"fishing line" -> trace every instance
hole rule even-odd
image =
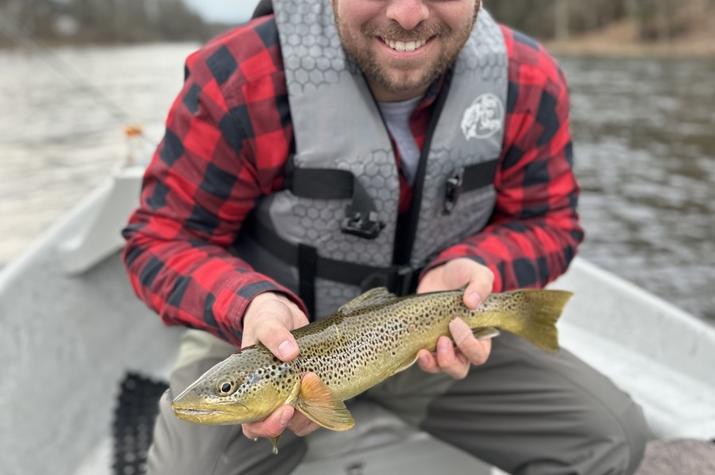
[[[81,72],[50,49],[31,38],[31,34],[20,25],[13,25],[7,19],[0,17],[0,34],[27,50],[39,52],[38,56],[44,64],[69,83],[80,93],[86,93],[104,110],[115,120],[129,129],[136,126],[127,125],[133,123],[128,113],[90,81],[83,77]],[[156,143],[141,133],[137,138],[150,145]]]

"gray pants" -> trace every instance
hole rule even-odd
[[[494,339],[491,357],[485,365],[472,368],[466,379],[457,382],[444,375],[428,375],[415,366],[382,383],[359,397],[368,398],[393,412],[401,418],[436,437],[512,474],[632,474],[641,461],[648,433],[641,409],[607,379],[566,350],[548,355],[509,333]],[[305,454],[306,442],[288,431],[282,436],[279,455],[273,456],[265,445],[248,440],[242,434],[240,426],[202,426],[175,419],[170,407],[170,396],[168,390],[162,398],[148,462],[150,475],[192,475],[275,474],[290,473]],[[182,343],[179,360],[170,380],[170,393],[177,394],[210,367],[234,351],[233,347],[209,335],[190,330]]]

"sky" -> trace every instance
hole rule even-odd
[[[244,21],[249,18],[259,0],[185,0],[185,3],[190,6],[193,10],[199,13],[207,20],[221,22],[239,22]]]

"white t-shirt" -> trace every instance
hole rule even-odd
[[[412,113],[421,99],[421,96],[407,101],[395,102],[379,102],[378,106],[385,121],[386,125],[398,148],[401,160],[401,165],[403,173],[410,184],[414,183],[420,156],[420,151],[414,138],[411,131],[409,121]]]

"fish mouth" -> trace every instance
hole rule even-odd
[[[223,409],[211,408],[198,408],[194,406],[190,407],[185,407],[177,403],[172,404],[172,409],[177,413],[202,415],[221,414],[227,415],[238,411],[232,411]],[[232,405],[239,407],[239,411],[248,411],[248,407],[244,404],[237,402],[233,402]]]
[[[222,413],[222,411],[210,410],[200,409],[184,408],[180,408],[174,407],[173,410],[178,415],[183,415],[192,417],[209,416],[214,415],[218,413]]]
[[[214,425],[243,423],[246,418],[248,408],[244,405],[239,403],[232,403],[238,407],[230,408],[209,408],[192,406],[188,407],[174,402],[172,409],[177,418],[191,422]]]

